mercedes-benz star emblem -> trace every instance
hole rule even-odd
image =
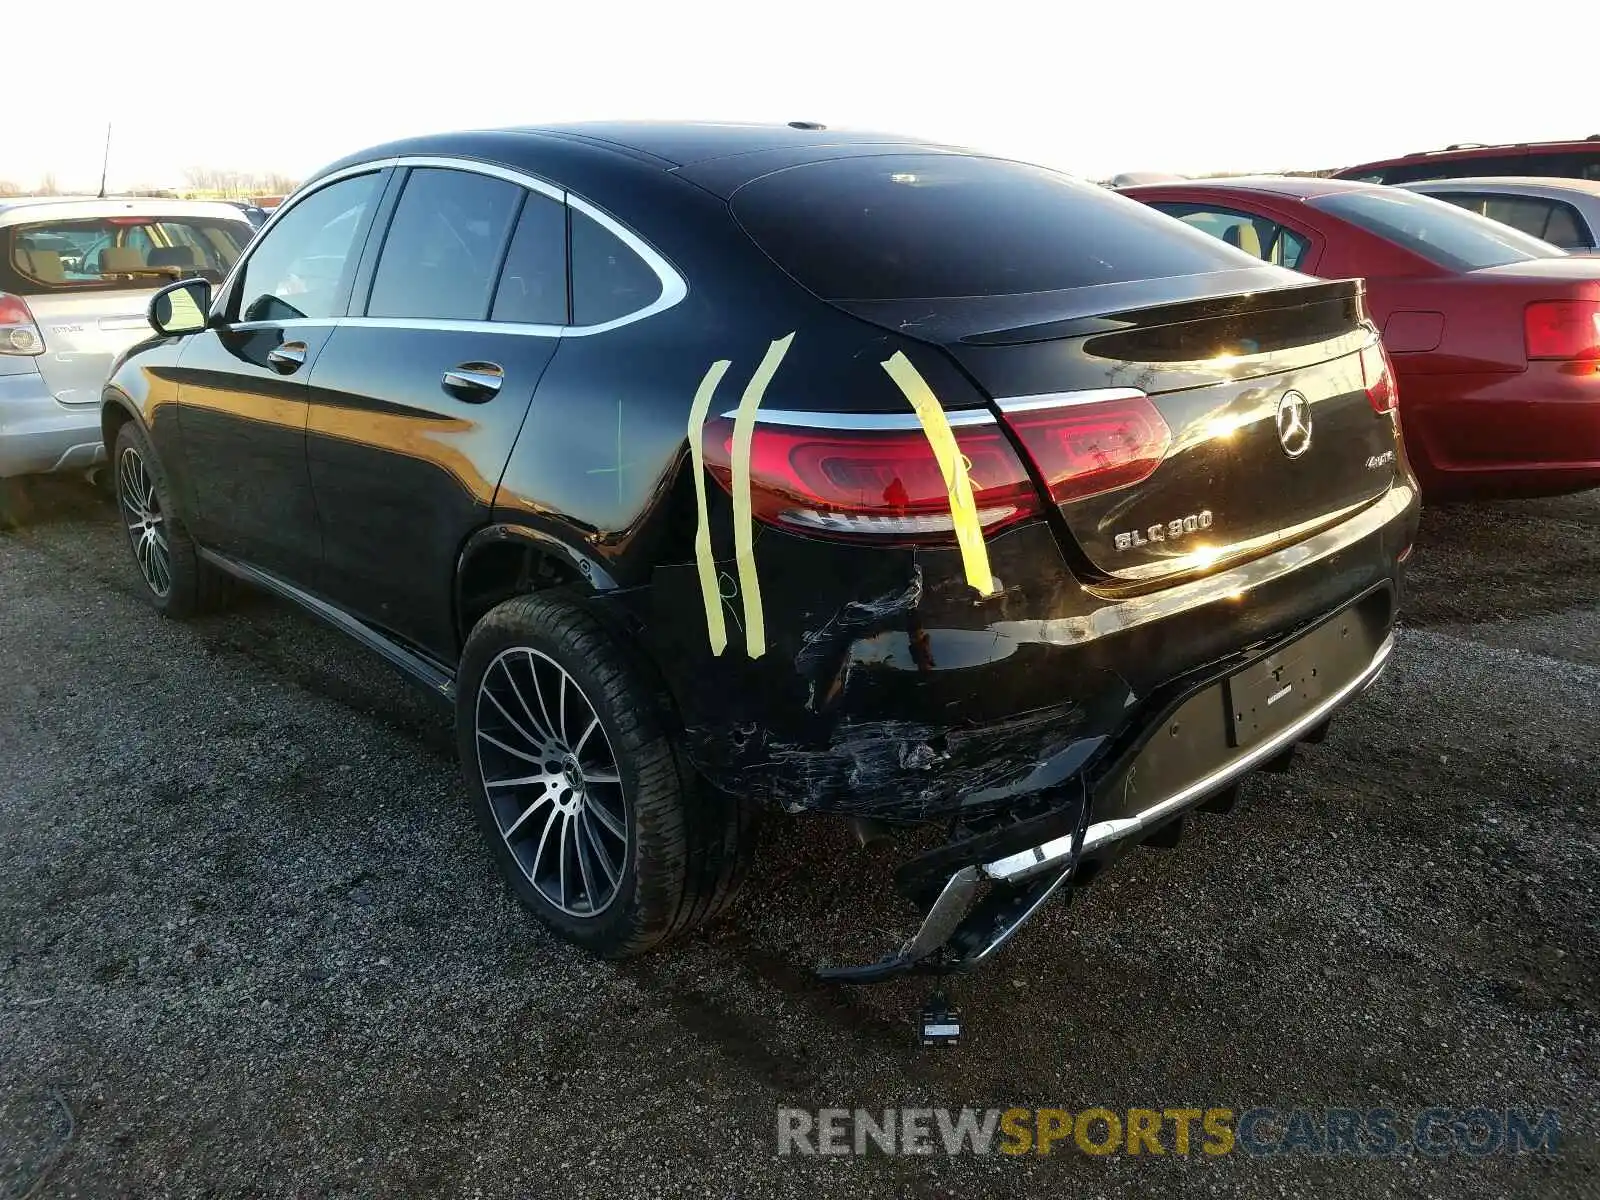
[[[1310,447],[1312,435],[1312,419],[1309,401],[1300,392],[1291,390],[1284,393],[1279,402],[1276,413],[1276,427],[1279,440],[1285,454],[1292,459],[1302,456]]]

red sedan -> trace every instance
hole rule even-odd
[[[1271,177],[1177,182],[1128,187],[1123,192],[1262,259],[1297,271],[1331,278],[1366,277],[1370,314],[1381,330],[1399,380],[1400,409],[1407,450],[1429,498],[1549,495],[1600,486],[1600,260],[1568,256],[1553,246],[1440,201],[1402,190],[1339,180]]]

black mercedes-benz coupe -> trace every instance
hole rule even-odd
[[[1419,501],[1396,427],[1394,383],[1356,282],[1315,281],[1260,261],[1114,192],[1041,168],[956,148],[796,125],[608,124],[458,133],[385,145],[334,163],[280,207],[219,289],[199,278],[169,285],[151,304],[157,335],[121,360],[105,391],[104,430],[135,559],[154,606],[177,617],[225,599],[231,576],[285,595],[367,644],[455,707],[461,758],[488,843],[514,892],[559,934],[606,956],[642,951],[717,914],[742,879],[760,809],[844,815],[873,838],[931,822],[945,837],[907,856],[895,879],[923,920],[905,946],[841,979],[970,966],[991,954],[1063,881],[1085,878],[1122,847],[1171,834],[1191,807],[1225,804],[1238,777],[1311,739],[1384,669]]]

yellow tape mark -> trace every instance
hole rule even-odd
[[[713,655],[720,656],[726,647],[727,635],[716,571],[711,548],[706,480],[702,440],[703,428],[715,390],[731,364],[730,360],[719,360],[712,363],[697,389],[688,419],[688,436],[694,470],[698,521],[695,542],[695,556],[709,639]]]
[[[732,491],[736,561],[744,610],[747,651],[752,660],[761,657],[766,649],[763,612],[758,574],[753,559],[754,526],[751,511],[750,456],[756,410],[766,389],[796,334],[792,333],[772,342],[745,389],[735,416],[732,453]]]
[[[999,592],[993,579],[964,456],[960,450],[942,406],[926,382],[903,352],[897,351],[883,366],[913,407],[939,464],[947,488],[951,515],[962,557],[967,582],[985,597]]]

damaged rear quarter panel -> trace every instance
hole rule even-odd
[[[638,622],[674,686],[690,758],[720,787],[788,809],[845,812],[891,820],[924,820],[999,806],[1022,786],[1039,787],[1074,771],[1132,695],[1116,672],[1090,665],[1068,671],[1062,648],[1021,642],[993,626],[1026,613],[1057,612],[1079,588],[1066,571],[1048,527],[1038,522],[991,539],[991,558],[1002,594],[983,600],[965,583],[958,551],[842,545],[761,529],[757,545],[769,646],[762,658],[749,659],[738,625],[739,610],[729,564],[720,567],[730,642],[723,656],[710,654],[704,612],[692,563],[658,569],[649,592],[651,616]]]

